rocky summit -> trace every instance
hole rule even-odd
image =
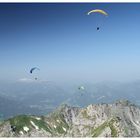
[[[46,116],[22,115],[17,116],[0,122],[0,136],[3,137],[139,137],[140,135],[140,108],[137,106],[126,100],[120,100],[110,104],[103,103],[99,104],[92,104],[84,108],[75,107],[71,107],[67,105],[63,105],[61,106],[52,113]]]

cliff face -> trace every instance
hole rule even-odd
[[[54,112],[46,116],[30,116],[22,115],[6,120],[3,122],[1,122],[0,129],[0,136],[3,137],[58,137],[139,137],[140,135],[140,108],[132,104],[128,101],[121,100],[111,104],[97,104],[93,105],[93,104],[90,105],[85,108],[69,107],[71,106],[64,105],[59,108]]]

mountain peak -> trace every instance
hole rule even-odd
[[[56,111],[46,116],[34,116],[22,115],[14,117],[4,121],[0,126],[0,136],[3,137],[3,136],[10,137],[136,137],[140,136],[140,109],[136,106],[132,106],[130,101],[126,100],[119,100],[112,104],[92,104],[84,108],[73,107],[69,106],[66,104],[61,105]]]

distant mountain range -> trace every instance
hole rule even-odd
[[[39,114],[39,109],[34,109],[27,106],[23,104],[18,101],[15,101],[11,99],[1,96],[0,97],[0,118],[1,120],[14,116],[21,114]]]
[[[1,122],[0,127],[0,137],[140,137],[140,108],[127,100],[119,100],[111,104],[101,103],[103,104],[91,104],[84,108],[74,107],[69,106],[64,104],[52,113],[51,113],[46,116],[24,115],[20,115],[6,120]]]
[[[51,112],[64,101],[68,98],[68,96],[65,91],[56,85],[45,82],[33,82],[29,83],[23,82],[15,82],[17,83],[1,84],[0,85],[0,118],[7,118],[21,114],[26,114],[43,115],[48,113]]]
[[[66,103],[70,105],[78,106],[83,107],[88,105],[91,103],[110,103],[116,100],[123,99],[129,100],[133,102],[138,105],[140,105],[140,82],[138,79],[137,81],[124,83],[116,82],[102,82],[95,84],[85,84],[85,90],[83,91],[75,91],[71,97],[67,99]]]
[[[27,82],[23,81],[18,81],[14,83],[0,83],[0,119],[4,119],[21,114],[43,115],[45,115],[53,111],[59,106],[62,104],[67,104],[71,106],[82,107],[84,107],[90,104],[95,103],[110,103],[116,100],[123,99],[129,100],[133,102],[137,105],[139,106],[140,104],[140,81],[138,80],[136,81],[127,83],[113,82],[102,82],[94,84],[88,83],[83,83],[84,89],[82,91],[78,89],[79,85],[75,86],[70,86],[67,88],[63,89],[63,87],[57,85],[52,82],[44,81]]]

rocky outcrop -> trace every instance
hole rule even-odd
[[[71,107],[67,105],[63,105],[60,107],[54,112],[46,116],[31,116],[21,115],[4,121],[0,126],[0,136],[3,137],[139,137],[140,135],[140,108],[128,101],[124,100],[119,100],[114,103],[110,104],[104,104],[106,103],[98,104],[92,104],[88,106],[85,108]],[[15,126],[15,130],[13,131],[11,127],[11,126]]]

